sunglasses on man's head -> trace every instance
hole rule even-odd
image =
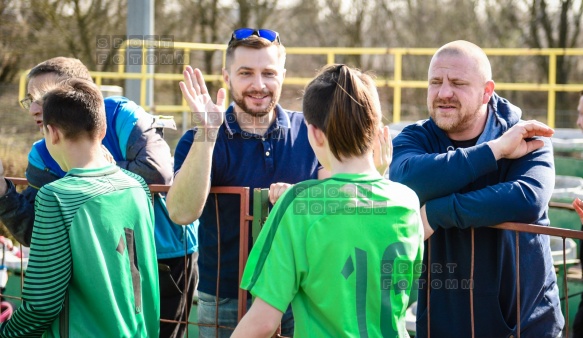
[[[240,29],[235,30],[232,34],[229,44],[230,44],[234,41],[246,39],[254,35],[265,39],[271,42],[277,41],[277,43],[281,43],[278,32],[272,30],[262,29],[240,28]]]

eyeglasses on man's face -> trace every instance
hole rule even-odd
[[[229,44],[230,44],[234,41],[246,39],[254,35],[265,39],[271,42],[275,42],[280,43],[280,38],[278,32],[272,30],[266,29],[241,28],[233,31]]]
[[[31,108],[29,107],[34,103],[41,104],[43,103],[39,100],[35,100],[29,95],[23,99],[19,101],[19,102],[21,106],[22,107],[27,110]]]

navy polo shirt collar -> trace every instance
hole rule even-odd
[[[282,128],[291,128],[291,123],[288,114],[286,114],[282,107],[278,103],[275,108],[276,116],[275,122],[271,124],[266,133],[268,135]],[[234,102],[228,108],[225,114],[225,120],[226,132],[232,135],[236,133],[242,134],[247,132],[242,130],[237,121],[236,113],[234,111]]]

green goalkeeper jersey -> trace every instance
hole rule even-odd
[[[419,200],[413,191],[405,186],[385,179],[379,175],[353,174],[338,174],[328,179],[305,181],[287,190],[276,203],[249,256],[241,286],[283,313],[291,302],[295,320],[295,337],[406,337],[405,314],[411,290],[416,288],[416,282],[422,268],[423,230],[419,210]]]
[[[23,302],[9,321],[2,325],[0,337],[27,336],[64,337],[157,337],[159,333],[159,292],[156,254],[153,233],[153,211],[149,190],[141,177],[112,165],[96,169],[71,169],[65,177],[42,187],[35,200],[35,221],[32,236],[29,262],[24,280]]]

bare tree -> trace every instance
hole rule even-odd
[[[512,47],[527,47],[539,49],[550,48],[575,48],[581,41],[581,22],[583,14],[583,1],[577,0],[558,0],[554,1],[540,0],[490,0],[488,4],[489,29],[493,31],[493,37],[504,44],[512,40],[520,42]],[[576,66],[577,58],[559,55],[556,65],[556,83],[563,84],[575,81],[578,75],[572,71]],[[549,58],[545,56],[534,57],[534,63],[538,69],[529,72],[522,68],[518,71],[529,74],[536,74],[532,80],[539,82],[547,82],[549,71]],[[556,110],[572,110],[573,104],[569,99],[569,94],[564,92],[558,92],[556,98]],[[575,119],[569,114],[564,118],[557,119],[557,126],[573,127]],[[533,95],[538,97],[539,106],[545,104],[546,95]],[[516,67],[505,67],[509,72],[516,71]]]
[[[581,18],[583,14],[583,1],[563,0],[558,0],[558,8],[553,9],[545,0],[532,0],[529,5],[530,6],[531,20],[527,42],[530,47],[537,48],[572,48],[576,46],[580,34],[581,24]],[[558,56],[556,63],[556,83],[568,83],[571,71],[575,62],[574,58],[566,56]],[[568,94],[560,91],[557,95],[556,109],[572,109],[573,103],[567,100]],[[546,76],[548,73],[548,57],[539,57],[539,66]],[[563,120],[566,126],[572,126],[574,121],[571,117]]]
[[[389,47],[431,47],[436,48],[450,41],[461,39],[470,41],[482,46],[486,40],[482,27],[485,17],[480,15],[477,9],[479,0],[377,0],[379,9],[376,27],[379,34],[369,34],[376,38],[376,45],[385,45]],[[428,57],[406,57],[407,67],[403,70],[405,78],[414,79],[425,79],[427,75]]]
[[[19,17],[19,14],[17,8],[11,4],[10,0],[2,0],[0,3],[0,19],[3,23],[0,27],[0,48],[3,52],[0,58],[0,83],[12,81],[17,74],[20,68],[20,62],[23,52],[21,43],[23,43],[24,37],[27,35],[23,32],[22,21]]]
[[[111,37],[125,35],[125,23],[126,17],[125,12],[126,0],[31,0],[23,10],[24,15],[32,20],[34,35],[32,39],[39,43],[30,47],[39,56],[37,62],[50,57],[61,55],[79,58],[91,69],[97,69],[97,36],[104,36]],[[109,57],[106,62],[101,63],[100,68],[104,70],[111,69],[112,63]],[[110,47],[109,53],[114,52]],[[38,24],[34,24],[35,20],[38,20]]]
[[[263,28],[268,21],[270,16],[275,12],[278,4],[278,0],[250,0],[252,1],[237,0],[239,11],[239,19],[236,28],[247,27]]]

